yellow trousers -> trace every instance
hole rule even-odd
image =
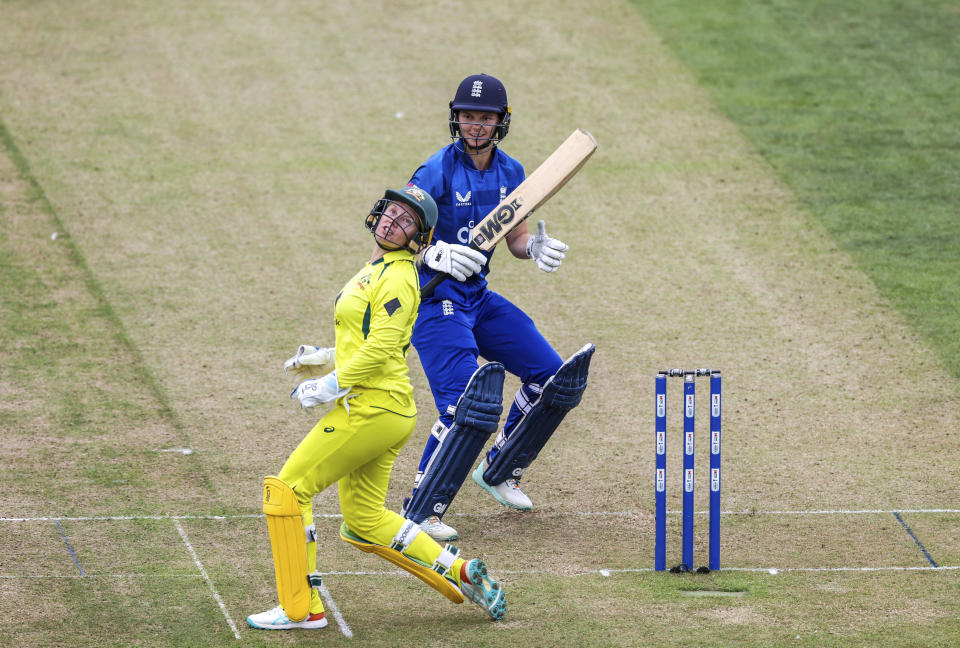
[[[301,510],[305,528],[313,524],[312,501],[314,496],[334,483],[338,485],[340,506],[344,521],[353,532],[369,542],[389,546],[406,519],[385,507],[386,494],[393,465],[401,449],[409,439],[416,425],[416,415],[404,415],[391,410],[397,404],[385,394],[376,390],[367,390],[348,400],[349,411],[340,398],[334,408],[317,423],[288,458],[278,476],[294,490]],[[442,547],[425,533],[420,532],[406,551],[407,555],[428,565],[432,564],[442,552]],[[316,542],[308,542],[307,547],[307,561],[310,572],[316,571]],[[322,612],[323,607],[317,591],[312,590],[311,613]],[[459,584],[462,560],[458,559],[448,574]]]

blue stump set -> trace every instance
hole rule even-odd
[[[655,535],[654,570],[662,571],[666,570],[666,548],[667,416],[667,378],[682,377],[684,381],[683,426],[684,437],[682,515],[682,562],[673,571],[691,571],[694,565],[694,524],[696,377],[710,377],[710,487],[709,510],[709,555],[708,566],[710,570],[720,570],[721,460],[721,374],[720,370],[702,369],[689,370],[670,369],[658,372],[655,381],[655,433],[656,437],[655,496]]]

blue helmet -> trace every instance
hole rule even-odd
[[[470,75],[462,81],[459,85],[454,98],[450,103],[449,125],[452,139],[460,139],[459,121],[456,113],[461,110],[468,110],[494,112],[500,116],[500,122],[493,134],[491,141],[498,143],[507,135],[509,128],[511,113],[505,88],[501,81],[494,77],[484,74]]]

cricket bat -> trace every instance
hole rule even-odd
[[[597,148],[597,141],[588,131],[577,129],[532,173],[512,192],[471,230],[470,248],[488,253],[516,227],[557,192],[580,170]],[[421,298],[427,298],[432,295],[436,286],[450,275],[439,273],[421,288]]]

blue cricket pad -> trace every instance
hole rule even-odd
[[[578,405],[586,387],[590,361],[595,350],[594,345],[588,343],[566,361],[546,383],[539,398],[520,420],[483,474],[484,481],[491,485],[500,484],[510,478],[519,478],[523,472],[535,459],[569,411]]]
[[[478,368],[471,378],[457,403],[453,423],[442,436],[418,486],[405,508],[405,516],[418,524],[431,515],[442,516],[459,490],[491,434],[498,429],[502,406],[502,395],[505,372],[503,365],[497,362],[490,362]]]

